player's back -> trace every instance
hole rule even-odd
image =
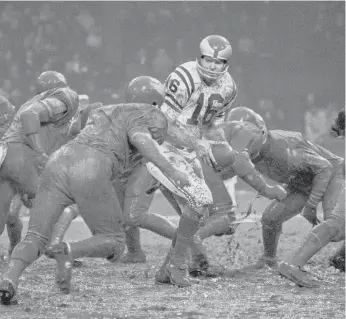
[[[343,159],[325,148],[321,146],[306,139],[301,133],[292,131],[274,130],[270,131],[270,135],[273,139],[277,141],[276,144],[281,143],[285,145],[292,150],[300,150],[298,149],[304,150],[309,153],[314,153],[328,160],[336,169],[340,167],[341,164],[343,164]]]
[[[11,122],[11,123],[1,139],[6,142],[20,142],[28,145],[29,146],[31,145],[27,140],[26,134],[22,126],[21,117],[22,113],[28,110],[35,104],[48,98],[57,98],[65,103],[67,107],[67,111],[63,114],[53,118],[47,123],[41,123],[40,134],[41,139],[46,139],[49,134],[49,130],[52,128],[58,130],[60,126],[63,128],[66,123],[71,119],[78,106],[78,97],[77,93],[66,87],[66,88],[51,89],[40,94],[36,95],[31,99],[24,103],[18,110]]]
[[[121,165],[123,171],[127,170],[130,163],[137,151],[129,142],[129,134],[142,128],[148,128],[148,124],[152,113],[159,113],[164,116],[159,110],[148,104],[140,104],[134,103],[132,104],[123,104],[103,106],[93,111],[84,129],[68,144],[79,143],[85,144],[98,150],[110,157],[117,160]],[[152,124],[154,127],[155,117],[152,117]]]

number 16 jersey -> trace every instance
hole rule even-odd
[[[209,124],[212,120],[216,124],[223,121],[224,116],[229,109],[237,94],[237,87],[231,75],[227,72],[210,85],[207,85],[201,78],[197,70],[197,61],[190,61],[180,65],[170,74],[165,82],[165,96],[164,103],[160,109],[171,118],[176,120],[185,125],[191,125],[200,127]]]

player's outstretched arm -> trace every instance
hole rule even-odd
[[[314,152],[303,149],[298,150],[289,152],[289,163],[295,166],[308,167],[312,172],[314,176],[312,183],[312,188],[306,206],[311,208],[316,209],[320,201],[321,201],[328,186],[331,178],[333,174],[333,166],[328,160]]]
[[[149,161],[159,168],[161,171],[174,180],[182,187],[186,186],[190,184],[187,174],[181,172],[176,170],[170,161],[166,158],[161,150],[159,145],[152,137],[150,133],[136,132],[130,136],[130,141],[132,145],[136,147],[139,152]]]
[[[277,183],[273,182],[273,186],[269,185],[262,175],[262,174],[257,171],[251,161],[249,156],[247,152],[235,152],[234,161],[232,167],[235,173],[240,177],[248,184],[252,187],[260,194],[269,199],[273,199],[282,200],[287,196],[287,193],[283,187]]]
[[[20,118],[23,128],[27,137],[31,144],[31,146],[37,153],[42,154],[46,154],[41,144],[39,136],[40,127],[42,122],[48,122],[54,116],[65,113],[67,110],[65,103],[55,98],[50,98],[43,101],[38,102],[34,104],[29,108],[21,113]]]

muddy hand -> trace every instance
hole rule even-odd
[[[320,222],[320,221],[317,216],[317,212],[316,209],[311,207],[306,206],[303,208],[302,215],[305,219],[306,219],[314,226],[318,225]]]
[[[187,186],[190,186],[190,182],[187,174],[182,172],[176,171],[172,173],[171,172],[170,176],[179,186],[179,187],[183,188]]]
[[[47,154],[43,153],[42,153],[37,156],[38,164],[37,163],[39,171],[42,171],[44,168],[48,159],[49,158]]]
[[[199,140],[198,143],[198,147],[196,150],[197,156],[204,162],[211,167],[214,167],[213,163],[214,164],[216,164],[216,161],[213,155],[210,143],[208,141],[204,140]]]

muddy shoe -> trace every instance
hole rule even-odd
[[[187,287],[191,286],[191,283],[188,277],[188,267],[186,264],[176,265],[172,263],[170,263],[166,266],[165,270],[170,279],[171,284],[180,287]]]
[[[291,265],[285,262],[281,262],[278,268],[278,271],[281,276],[295,283],[300,287],[315,288],[319,287],[319,285],[314,281],[308,278],[307,273],[297,266]]]
[[[78,260],[73,260],[73,268],[79,268],[83,266],[83,262]]]
[[[345,258],[336,254],[336,255],[329,259],[329,265],[332,266],[337,269],[341,271],[341,272],[345,272]]]
[[[171,284],[170,278],[166,271],[164,270],[166,269],[161,267],[156,273],[155,276],[155,283],[161,285],[167,284]]]
[[[54,255],[52,251],[52,246],[50,246],[46,248],[44,252],[44,254],[47,258],[54,259]]]
[[[70,293],[71,285],[72,270],[73,262],[73,258],[71,252],[70,244],[63,242],[52,246],[50,250],[53,256],[57,263],[56,282],[59,288],[63,293],[68,294]]]
[[[146,263],[146,256],[143,251],[138,251],[134,252],[127,252],[123,257],[121,260],[122,263]]]
[[[209,267],[209,263],[206,257],[202,254],[198,254],[194,256],[193,256],[190,264],[189,265],[189,272],[190,276],[194,277],[203,276],[206,274]]]
[[[15,284],[10,280],[8,279],[4,279],[0,281],[0,301],[2,305],[8,305],[6,306],[13,305],[19,304],[15,296],[16,295],[16,291]]]
[[[266,266],[270,268],[276,268],[278,267],[278,263],[276,258],[261,256],[257,262],[252,265],[248,266],[243,269],[248,270],[259,270],[265,268]]]

